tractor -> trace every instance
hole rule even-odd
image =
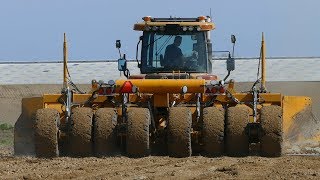
[[[227,53],[226,67],[227,75],[221,78],[217,77],[212,70],[212,59],[213,53],[210,32],[216,27],[209,16],[202,16],[195,18],[155,18],[148,16],[143,18],[143,22],[134,24],[134,30],[142,32],[136,47],[136,62],[141,74],[130,74],[125,54],[121,54],[121,40],[116,40],[116,47],[119,51],[118,69],[123,76],[116,80],[98,81],[92,80],[90,93],[79,93],[69,78],[67,59],[67,42],[64,36],[64,56],[63,71],[64,77],[62,91],[58,94],[45,94],[41,97],[26,98],[22,100],[22,112],[15,126],[15,137],[14,146],[16,155],[35,155],[39,157],[55,157],[63,155],[80,157],[87,156],[112,156],[122,154],[132,157],[141,157],[151,155],[168,155],[172,157],[188,157],[194,154],[199,154],[212,157],[224,155],[233,156],[243,156],[250,155],[253,151],[262,156],[273,157],[280,156],[283,152],[283,138],[290,130],[293,125],[297,114],[303,113],[305,108],[311,106],[311,101],[310,97],[285,96],[279,93],[271,93],[266,90],[266,65],[264,36],[261,45],[261,78],[254,82],[250,91],[243,93],[235,91],[235,79],[228,79],[235,67],[235,60],[233,51],[217,51]],[[230,36],[234,47],[236,40],[235,36]]]

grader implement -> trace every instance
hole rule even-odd
[[[209,32],[215,28],[209,17],[201,16],[197,18],[158,18],[144,17],[142,22],[134,25],[134,30],[143,32],[137,45],[137,63],[142,73],[137,75],[130,75],[125,57],[120,51],[121,44],[118,40],[115,45],[119,50],[118,70],[126,77],[115,81],[111,80],[107,82],[92,80],[92,92],[82,94],[71,88],[68,77],[66,37],[64,40],[64,62],[63,66],[64,74],[63,88],[60,94],[45,94],[41,97],[22,99],[22,113],[15,126],[15,137],[14,146],[16,155],[35,155],[39,157],[56,157],[60,155],[77,156],[111,156],[119,154],[125,154],[131,157],[140,157],[152,154],[163,154],[175,157],[187,157],[193,154],[200,154],[208,156],[246,156],[253,152],[270,157],[280,156],[283,152],[283,139],[294,132],[299,132],[296,122],[310,121],[299,117],[304,117],[302,113],[308,113],[305,109],[311,107],[311,101],[309,97],[285,96],[279,93],[268,93],[265,84],[266,76],[264,39],[262,37],[261,54],[262,77],[254,84],[249,92],[244,93],[236,92],[234,80],[228,78],[230,74],[235,68],[235,62],[232,53],[228,52],[227,69],[228,75],[222,79],[212,74],[212,46]],[[232,44],[237,40],[232,35]],[[140,47],[140,59],[138,53]]]

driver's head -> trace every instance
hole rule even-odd
[[[180,45],[182,41],[182,37],[180,36],[176,36],[174,40],[174,44],[177,46],[181,46]]]

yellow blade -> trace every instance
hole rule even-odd
[[[23,98],[22,101],[22,112],[15,124],[14,131],[14,151],[15,155],[35,155],[34,138],[34,123],[35,121],[34,116],[37,109],[41,109],[43,106],[43,102],[42,97],[36,97],[32,98]]]
[[[284,139],[285,149],[286,153],[320,153],[320,123],[318,119],[313,115],[312,110],[312,102],[310,97],[296,96],[284,96],[282,104],[283,106],[283,125]]]

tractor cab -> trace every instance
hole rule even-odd
[[[211,21],[209,17],[201,16],[197,18],[153,18],[148,16],[143,18],[143,22],[134,25],[134,30],[142,31],[143,33],[137,46],[137,55],[138,53],[139,44],[141,43],[141,61],[137,60],[142,74],[167,73],[177,72],[186,73],[211,73],[212,46],[210,38],[210,30],[214,29],[214,25]]]

